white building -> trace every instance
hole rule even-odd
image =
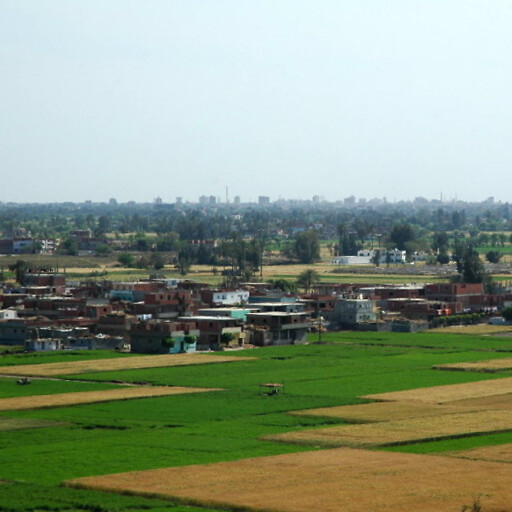
[[[0,310],[0,319],[9,320],[19,319],[18,318],[18,314],[16,310],[4,309],[5,310]]]
[[[356,265],[369,264],[372,262],[370,257],[365,256],[361,256],[339,256],[333,259],[331,263],[335,264],[344,265]]]
[[[332,262],[330,263],[342,265],[351,265],[370,264],[375,262],[375,256],[377,252],[376,250],[369,250],[367,249],[358,251],[357,256],[339,256],[330,261]],[[406,251],[402,251],[395,248],[391,250],[379,250],[379,264],[394,263],[406,263]]]
[[[223,290],[219,291],[213,291],[211,303],[218,305],[232,305],[244,303],[248,302],[250,292],[245,290]]]

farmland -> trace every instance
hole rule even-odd
[[[51,376],[77,374],[85,373],[90,371],[101,372],[112,370],[139,369],[143,368],[177,366],[200,364],[208,364],[224,362],[228,362],[233,359],[220,356],[212,357],[208,355],[200,354],[173,354],[146,356],[135,356],[128,358],[113,358],[98,360],[67,361],[62,363],[56,362],[41,364],[26,365],[15,368],[15,375],[42,376]],[[13,369],[8,367],[4,368],[0,367],[0,374],[11,374]]]
[[[489,476],[498,471],[507,479],[510,466],[495,462],[443,456],[448,453],[512,444],[508,383],[512,373],[507,367],[498,373],[435,370],[433,366],[468,362],[504,360],[511,357],[512,341],[501,337],[435,333],[407,334],[327,333],[319,345],[313,335],[310,345],[265,348],[208,355],[217,364],[187,364],[179,366],[130,367],[129,361],[139,357],[104,353],[97,367],[88,355],[41,354],[25,357],[9,355],[0,359],[3,372],[14,375],[26,365],[42,366],[74,360],[87,362],[78,373],[52,375],[51,380],[33,378],[31,386],[17,386],[7,375],[0,379],[0,398],[58,395],[132,388],[118,383],[144,383],[147,388],[158,386],[209,388],[209,393],[181,394],[9,411],[2,411],[0,448],[2,455],[0,495],[1,512],[38,510],[49,502],[54,510],[89,510],[100,503],[102,512],[131,510],[170,511],[174,512],[243,506],[224,495],[200,495],[190,489],[183,493],[155,490],[148,484],[145,497],[102,493],[101,486],[110,489],[117,485],[98,476],[170,468],[184,476],[217,468],[220,487],[241,478],[240,467],[247,467],[247,477],[238,484],[244,486],[258,465],[242,461],[266,457],[274,477],[289,461],[298,473],[284,471],[287,479],[275,483],[282,496],[292,496],[296,491],[291,480],[299,478],[301,464],[313,468],[317,461],[354,461],[354,452],[358,452],[354,480],[365,470],[365,460],[386,450],[397,454],[382,454],[399,467],[407,467],[410,453],[417,454],[413,462],[424,469],[424,485],[417,496],[426,496],[435,483],[427,473],[433,453],[444,457],[431,463],[461,476],[468,461],[483,478],[462,484],[438,510],[458,510],[480,493],[496,492]],[[382,430],[377,422],[392,423],[390,419],[401,423],[400,436],[422,423],[426,429],[400,446],[378,447],[368,451],[349,448],[322,451],[319,444],[276,442],[275,436],[357,428],[353,435],[398,436],[391,424]],[[87,477],[103,482],[98,490],[60,487],[62,482]],[[418,388],[444,388],[447,404],[417,398],[431,394]],[[259,386],[267,381],[285,384],[283,392],[273,396],[264,395]],[[287,510],[274,502],[258,503],[247,499],[244,506]],[[440,424],[424,420],[438,415],[439,406],[450,412]],[[415,394],[414,405],[403,405],[405,392]],[[333,510],[318,497],[317,510]],[[425,441],[434,430],[440,431],[439,440]],[[504,506],[506,495],[488,503]],[[493,398],[485,413],[482,406],[491,394]],[[469,414],[477,414],[461,434]],[[375,472],[385,471],[374,458]],[[190,487],[202,480],[188,477]],[[102,360],[114,363],[99,370]],[[453,387],[448,397],[445,386]],[[386,411],[382,403],[395,409]],[[337,479],[334,466],[332,478]],[[512,510],[512,498],[507,505]]]

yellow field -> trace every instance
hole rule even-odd
[[[512,358],[507,358],[503,359],[499,359],[475,362],[455,363],[436,365],[433,366],[434,369],[443,370],[457,370],[481,372],[495,372],[508,370],[512,369]]]
[[[337,418],[346,422],[365,423],[392,421],[433,416],[439,416],[449,414],[486,411],[490,410],[501,411],[512,411],[512,396],[508,394],[487,396],[457,400],[440,404],[431,404],[419,402],[374,402],[366,404],[332,407],[295,411],[288,413],[293,415],[302,416],[328,417]]]
[[[460,412],[460,409],[444,405],[415,403],[416,402],[374,402],[372,403],[348,406],[331,407],[297,411],[290,412],[291,415],[306,416],[315,416],[336,418],[350,422],[378,422],[437,415],[453,412]]]
[[[433,329],[430,329],[429,332],[435,332],[455,334],[490,334],[505,333],[512,332],[512,326],[508,325],[475,324],[477,325],[457,326],[451,326]]]
[[[20,397],[0,398],[0,410],[8,411],[17,410],[49,408],[108,401],[132,399],[137,398],[146,398],[171,395],[205,392],[219,390],[212,388],[198,388],[182,387],[160,386],[144,386],[140,387],[123,387],[118,389],[45,395],[37,395]]]
[[[444,414],[437,416],[427,416],[420,418],[405,419],[401,421],[387,421],[376,423],[344,425],[332,427],[283,433],[264,437],[265,440],[332,447],[341,446],[367,447],[385,445],[392,445],[461,436],[468,434],[503,431],[512,429],[512,411],[501,411],[487,410],[474,412]]]
[[[437,403],[444,403],[473,398],[486,397],[497,395],[512,394],[512,377],[507,378],[459,384],[421,388],[404,391],[367,395],[362,398],[380,401],[404,401],[408,402],[413,401],[432,404]]]
[[[185,502],[234,509],[289,512],[449,512],[460,511],[464,504],[471,505],[474,498],[480,496],[481,505],[486,512],[510,510],[512,502],[512,465],[492,462],[465,460],[445,457],[369,451],[344,448],[340,449],[307,452],[205,465],[198,465],[84,478],[69,481],[68,485],[102,490],[145,494],[180,499]]]
[[[218,356],[196,353],[188,354],[170,354],[113,358],[81,361],[23,365],[0,367],[0,375],[11,375],[42,376],[46,377],[58,375],[67,375],[85,373],[134,369],[177,366],[185,365],[233,362],[254,359],[250,357],[238,357]]]
[[[512,464],[512,444],[506,444],[502,445],[492,446],[450,453],[446,453],[445,455],[461,458],[476,460],[486,460],[500,462],[504,462]]]
[[[512,411],[512,394],[502,394],[504,395],[485,396],[477,398],[464,399],[451,402],[447,405],[454,407],[460,410],[461,409],[468,411],[473,410],[473,411],[480,410],[498,410],[502,411],[505,410]]]

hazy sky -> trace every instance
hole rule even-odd
[[[244,201],[262,196],[308,199],[317,194],[331,201],[351,195],[368,198],[411,199],[417,196],[482,200],[491,195],[504,202],[512,199],[512,1],[426,0],[0,0],[0,201],[37,202],[94,200],[150,201],[158,196],[171,203],[177,195],[195,202],[201,194],[225,197],[225,187]]]

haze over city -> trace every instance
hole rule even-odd
[[[170,203],[178,196],[195,203],[202,194],[224,197],[227,185],[231,196],[256,201],[259,196],[311,199],[315,194],[331,201],[349,197],[387,197],[388,201],[424,197],[481,201],[490,196],[505,202],[512,184],[510,132],[512,113],[510,55],[512,44],[512,4],[505,2],[461,1],[320,1],[290,0],[272,1],[208,0],[127,2],[118,0],[84,2],[3,0],[0,6],[0,94],[3,112],[0,121],[0,171],[3,183],[0,201],[29,202],[92,201],[151,201],[158,196]]]

